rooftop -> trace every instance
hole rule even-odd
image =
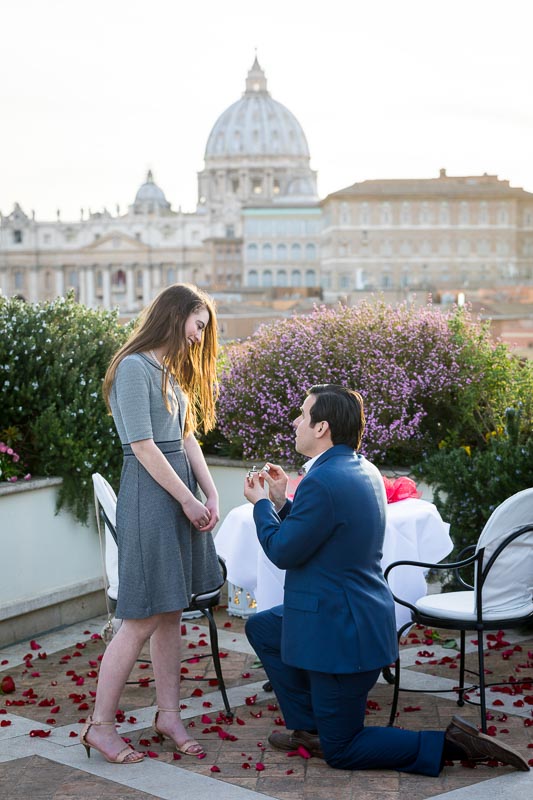
[[[316,800],[419,800],[430,798],[460,800],[524,798],[532,795],[533,773],[519,773],[507,768],[447,766],[437,779],[388,771],[347,771],[330,769],[322,760],[293,757],[270,748],[266,737],[283,722],[274,695],[262,689],[265,678],[243,633],[243,621],[220,609],[217,614],[223,669],[235,718],[232,723],[224,716],[220,693],[209,682],[215,676],[210,658],[195,661],[209,632],[202,619],[186,621],[184,658],[195,657],[183,682],[182,713],[207,751],[206,759],[175,757],[167,741],[161,745],[151,726],[155,711],[151,664],[138,662],[122,699],[123,721],[119,730],[138,748],[150,754],[142,765],[126,767],[106,763],[95,750],[89,760],[77,737],[81,721],[91,713],[97,674],[95,667],[105,647],[100,635],[106,620],[100,617],[0,650],[0,679],[9,673],[17,684],[15,693],[0,696],[0,796],[5,800],[85,800],[149,800],[153,798],[207,800]],[[453,687],[458,653],[423,641],[424,632],[419,629],[402,649],[402,660],[416,693],[400,695],[399,725],[409,728],[443,728],[457,709],[452,696],[439,690]],[[493,726],[501,737],[525,754],[533,755],[531,740],[532,697],[517,691],[514,695],[489,693]],[[494,678],[530,674],[533,669],[533,631],[506,635],[506,655],[498,648],[488,651],[487,665]],[[382,682],[373,689],[368,706],[368,724],[386,725],[393,688]],[[467,705],[459,713],[477,724],[479,714],[477,706]],[[424,684],[435,689],[432,694],[417,694],[416,687]],[[474,654],[475,646],[470,642],[467,649]]]

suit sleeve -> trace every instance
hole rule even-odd
[[[333,533],[334,529],[333,523],[334,515],[333,503],[327,485],[317,480],[310,474],[300,485],[287,515],[282,520],[276,513],[270,500],[259,500],[254,507],[254,517],[259,541],[267,557],[280,569],[288,569],[300,566],[308,561],[313,555]]]

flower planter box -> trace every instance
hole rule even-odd
[[[57,492],[62,480],[58,478],[46,478],[14,483],[0,484],[0,537],[2,553],[2,577],[0,581],[0,647],[63,625],[80,621],[105,612],[101,561],[98,537],[93,519],[84,527],[69,512],[63,511],[56,515],[55,511]]]

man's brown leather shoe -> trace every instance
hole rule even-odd
[[[477,728],[458,716],[453,716],[452,721],[448,726],[445,733],[445,739],[465,751],[466,759],[473,761],[485,761],[493,759],[522,771],[529,771],[529,767],[525,759],[511,747],[494,738],[479,732]]]
[[[274,748],[285,751],[296,751],[299,746],[303,746],[312,756],[319,758],[324,758],[318,735],[308,733],[307,731],[295,730],[292,734],[285,732],[275,731],[268,737],[268,741]]]

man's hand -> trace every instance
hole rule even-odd
[[[288,476],[279,465],[275,465],[267,462],[259,474],[264,481],[268,486],[270,499],[273,503],[277,512],[282,508],[286,501],[286,493],[288,481]]]
[[[262,499],[268,499],[269,495],[268,492],[268,488],[265,484],[264,477],[262,473],[249,472],[244,483],[244,495],[251,503],[255,505],[255,503]]]

